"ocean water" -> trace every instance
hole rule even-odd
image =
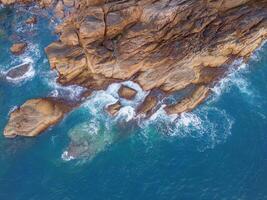
[[[46,131],[36,138],[25,138],[5,139],[1,133],[0,138],[0,200],[32,200],[135,199],[141,199],[168,200],[173,199],[192,200],[196,199],[257,200],[267,199],[267,45],[263,45],[253,56],[247,65],[238,60],[232,67],[232,72],[212,89],[213,93],[206,102],[190,113],[184,113],[178,119],[174,116],[167,117],[161,109],[148,120],[134,119],[134,109],[137,105],[147,94],[136,84],[129,82],[122,83],[138,89],[138,95],[134,102],[122,101],[124,107],[116,118],[110,118],[103,110],[104,106],[116,101],[119,84],[113,84],[105,91],[97,91],[79,107],[66,116],[62,122]],[[0,132],[2,133],[8,118],[8,113],[28,99],[49,96],[61,96],[72,99],[78,98],[83,88],[73,86],[65,88],[56,83],[56,73],[51,71],[43,49],[49,44],[58,38],[52,33],[56,22],[48,22],[47,17],[38,17],[38,26],[25,25],[24,21],[33,12],[35,8],[25,10],[0,8]],[[20,79],[7,79],[6,74],[10,69],[22,63],[30,63],[31,69]],[[19,56],[14,56],[8,51],[13,41],[26,40],[29,44],[25,53]],[[78,153],[76,158],[69,153],[73,150]]]

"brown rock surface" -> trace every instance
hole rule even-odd
[[[178,92],[191,85],[197,88],[191,95],[172,105],[168,105],[165,109],[168,114],[180,113],[194,109],[198,104],[204,101],[209,92],[209,87],[228,70],[228,66],[236,59],[241,58],[248,59],[253,52],[267,37],[267,0],[153,0],[128,0],[124,1],[84,0],[77,1],[67,0],[40,0],[39,5],[53,9],[56,16],[63,18],[63,22],[55,30],[60,36],[60,40],[52,43],[45,49],[52,69],[57,70],[59,75],[58,82],[64,85],[76,84],[86,87],[92,91],[105,88],[111,83],[124,80],[132,80],[140,84],[143,89],[148,91],[157,88],[167,93]],[[136,113],[150,114],[158,101],[156,97],[149,95],[138,109]],[[25,115],[25,122],[31,129],[32,133],[39,133],[40,128],[27,122],[31,115]],[[29,2],[21,0],[1,0],[5,5],[17,2]],[[11,135],[16,133],[11,131]]]
[[[31,16],[33,17],[29,17],[26,21],[25,20],[26,24],[36,24],[37,22],[37,18],[35,16]]]
[[[248,58],[267,36],[267,0],[240,0],[236,1],[228,0],[211,1],[207,0],[195,0],[191,1],[175,0],[168,1],[162,0],[153,1],[147,0],[134,1],[130,0],[121,2],[113,1],[104,2],[99,0],[94,2],[79,1],[79,6],[60,26],[59,32],[64,39],[49,45],[46,51],[52,68],[57,70],[60,74],[59,81],[63,84],[73,83],[93,88],[99,77],[100,82],[112,82],[116,80],[125,80],[132,79],[141,85],[144,90],[150,90],[154,88],[159,88],[167,93],[181,90],[191,84],[205,84],[207,87],[226,71],[228,66],[237,58]],[[75,40],[69,39],[69,29],[76,33]],[[97,88],[102,88],[100,83]]]
[[[126,99],[131,100],[136,96],[137,92],[137,91],[127,86],[123,85],[122,85],[119,90],[118,93],[121,98],[125,98]]]
[[[110,115],[115,116],[119,111],[122,106],[120,102],[118,101],[115,103],[107,106],[106,110]]]
[[[64,114],[70,110],[70,108],[62,103],[52,99],[33,99],[27,101],[20,107],[14,111],[10,114],[10,118],[5,128],[4,132],[4,136],[7,137],[25,136],[30,137],[36,136],[49,127],[59,122],[63,118]]]
[[[0,3],[8,5],[16,3],[28,3],[32,1],[33,0],[0,0]]]
[[[64,11],[64,5],[62,1],[60,0],[59,0],[56,5],[54,11],[55,9],[55,13],[57,17],[62,18],[65,16]]]
[[[137,115],[141,114],[145,116],[149,116],[151,115],[153,110],[157,104],[158,102],[158,100],[156,96],[152,95],[149,94],[145,99],[143,103],[141,104],[140,105],[137,109]]]
[[[12,45],[10,49],[11,52],[16,55],[22,54],[27,46],[27,43],[16,43]]]
[[[199,86],[192,94],[191,96],[184,99],[180,102],[175,103],[177,104],[170,105],[164,108],[168,115],[169,114],[179,114],[183,112],[191,111],[193,109],[202,102],[203,102],[208,95],[210,89],[204,86]]]

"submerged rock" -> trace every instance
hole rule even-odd
[[[138,115],[141,114],[145,116],[149,116],[151,115],[153,110],[157,104],[158,102],[158,100],[156,96],[149,94],[145,99],[143,103],[141,104],[140,105],[137,109],[137,113]]]
[[[66,151],[62,154],[62,158],[65,160],[69,160],[79,158],[92,158],[98,153],[102,151],[109,145],[114,141],[114,137],[111,133],[106,131],[100,123],[94,120],[90,120],[92,121],[82,123],[77,125],[72,129],[69,131],[70,143]]]
[[[23,43],[16,43],[11,46],[10,50],[13,54],[17,55],[22,54],[27,46],[27,43],[21,42]]]
[[[12,112],[11,112],[9,120],[4,130],[4,136],[11,138],[18,136],[23,136],[32,137],[37,135],[51,126],[56,124],[63,118],[64,114],[70,110],[70,106],[69,106],[53,99],[34,99],[26,101],[24,104]]]
[[[130,100],[134,99],[135,95],[136,97],[137,91],[127,86],[123,85],[122,85],[119,90],[118,93],[121,98],[126,98],[124,99]]]

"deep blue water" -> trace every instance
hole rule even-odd
[[[0,200],[31,200],[126,199],[191,199],[222,199],[263,200],[267,198],[267,44],[255,53],[248,65],[241,65],[236,73],[232,73],[213,89],[214,93],[206,102],[191,113],[184,114],[177,121],[165,116],[160,112],[150,120],[139,122],[135,120],[126,123],[127,117],[131,119],[131,109],[136,103],[124,102],[127,106],[117,119],[112,119],[103,111],[103,106],[116,98],[114,91],[118,86],[114,85],[107,91],[101,91],[96,93],[79,108],[70,113],[62,122],[34,139],[24,138],[6,139],[0,134]],[[17,81],[0,78],[0,132],[2,132],[8,119],[8,113],[14,106],[22,104],[26,99],[56,95],[63,95],[67,98],[76,98],[81,88],[62,88],[55,83],[55,73],[51,72],[43,48],[58,38],[53,33],[53,23],[49,23],[45,18],[38,18],[38,25],[32,27],[22,23],[29,16],[29,12],[17,12],[4,8],[0,8],[0,71],[3,75],[9,69],[23,62],[31,61],[34,71],[29,78]],[[61,158],[71,142],[79,142],[87,139],[91,144],[90,155],[85,154],[78,159],[67,161]],[[27,50],[23,55],[17,57],[10,54],[9,49],[13,41],[24,40],[30,43]],[[145,95],[139,92],[140,100]]]

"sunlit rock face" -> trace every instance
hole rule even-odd
[[[56,70],[58,74],[58,82],[64,85],[80,85],[92,91],[105,89],[112,83],[130,80],[140,85],[149,94],[135,109],[135,113],[150,116],[160,108],[160,98],[152,92],[156,90],[167,96],[175,92],[181,92],[189,87],[194,89],[175,102],[166,105],[164,109],[168,114],[180,114],[193,109],[205,100],[210,92],[210,87],[219,79],[223,77],[229,66],[234,60],[239,59],[247,60],[255,49],[267,38],[267,0],[261,0],[171,0],[137,0],[118,1],[112,0],[108,1],[98,0],[89,1],[85,0],[70,0],[66,1],[56,0],[41,0],[37,1],[19,0],[0,0],[2,4],[25,3],[36,4],[45,9],[49,9],[54,13],[53,18],[59,19],[60,23],[55,29],[55,33],[59,35],[59,40],[47,46],[45,50],[52,70]],[[134,90],[128,99],[134,99]]]
[[[76,8],[56,30],[61,36],[61,40],[53,43],[46,48],[51,67],[59,72],[59,82],[63,84],[73,83],[96,89],[103,87],[114,81],[131,79],[139,83],[144,90],[150,90],[157,88],[168,93],[181,90],[192,84],[197,86],[191,97],[184,97],[191,100],[183,101],[183,105],[171,105],[167,109],[168,113],[180,113],[192,109],[206,98],[210,85],[227,70],[227,66],[235,59],[240,58],[247,59],[256,48],[260,45],[267,35],[267,4],[266,0],[251,1],[247,0],[234,1],[230,0],[219,0],[215,1],[197,0],[188,1],[178,0],[167,1],[163,0],[152,1],[148,0],[130,1],[82,1],[76,2]],[[187,101],[190,105],[184,105]]]
[[[31,137],[36,136],[49,127],[59,122],[64,116],[64,114],[70,110],[70,107],[65,104],[52,99],[33,99],[26,101],[23,105],[11,112],[9,121],[4,131],[4,136],[10,138],[18,136],[22,136]]]

